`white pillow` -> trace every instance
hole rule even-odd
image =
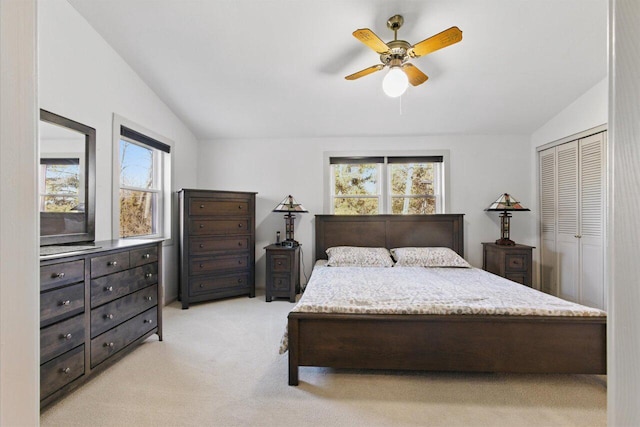
[[[327,248],[326,252],[328,256],[328,266],[339,267],[393,267],[393,261],[388,249],[384,248],[361,247],[343,246]]]
[[[396,261],[396,266],[401,267],[456,267],[471,268],[471,265],[450,248],[442,247],[407,247],[403,248],[397,248],[391,249],[391,253]]]

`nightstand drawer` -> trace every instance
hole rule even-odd
[[[246,250],[249,246],[249,237],[242,236],[240,237],[210,238],[191,238],[189,241],[189,250],[190,254],[196,254],[194,255],[209,253],[214,253],[219,251],[223,252],[241,250]]]
[[[78,315],[71,318],[42,329],[40,333],[40,363],[44,363],[53,358],[68,351],[84,342],[84,315]]]
[[[523,254],[505,254],[505,258],[507,270],[514,271],[523,271],[527,270],[527,257]]]
[[[249,210],[249,201],[217,200],[201,198],[191,198],[189,206],[189,215],[196,216],[230,215],[237,215],[248,214]]]
[[[271,268],[273,272],[290,272],[292,267],[291,264],[292,258],[288,255],[273,255],[270,257],[271,261]]]
[[[290,275],[282,275],[274,274],[272,280],[272,287],[274,292],[289,292],[290,288],[291,281],[290,279]]]
[[[208,276],[190,280],[189,293],[194,296],[201,294],[205,294],[212,291],[216,291],[224,289],[245,288],[249,286],[249,278],[248,274],[244,273],[243,274],[239,274],[227,276]]]
[[[518,283],[521,284],[525,285],[527,277],[526,278],[526,273],[522,272],[524,273],[507,273],[505,274],[505,278]]]

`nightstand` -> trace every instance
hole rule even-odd
[[[296,295],[300,290],[300,246],[292,247],[286,247],[275,244],[266,247],[266,293],[265,300],[270,303],[273,297],[288,297],[290,302],[295,302]]]
[[[512,246],[498,245],[494,243],[482,243],[483,247],[483,269],[487,271],[524,285],[532,287],[532,250],[534,247],[518,244]]]

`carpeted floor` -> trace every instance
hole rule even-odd
[[[287,355],[278,355],[278,347],[286,322],[286,315],[293,305],[284,299],[266,303],[262,294],[253,299],[243,297],[192,305],[189,310],[181,310],[177,302],[164,308],[164,341],[159,343],[155,335],[121,361],[42,413],[42,426],[387,426],[606,426],[606,376],[555,375],[461,374],[335,370],[320,368],[300,368],[300,387],[287,386]]]

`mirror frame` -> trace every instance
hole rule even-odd
[[[44,236],[40,235],[40,246],[69,243],[90,242],[95,241],[95,195],[96,173],[96,130],[90,127],[42,109],[40,109],[40,120],[49,123],[75,131],[85,135],[85,164],[86,168],[85,191],[86,227],[86,232],[80,233],[50,235]]]

